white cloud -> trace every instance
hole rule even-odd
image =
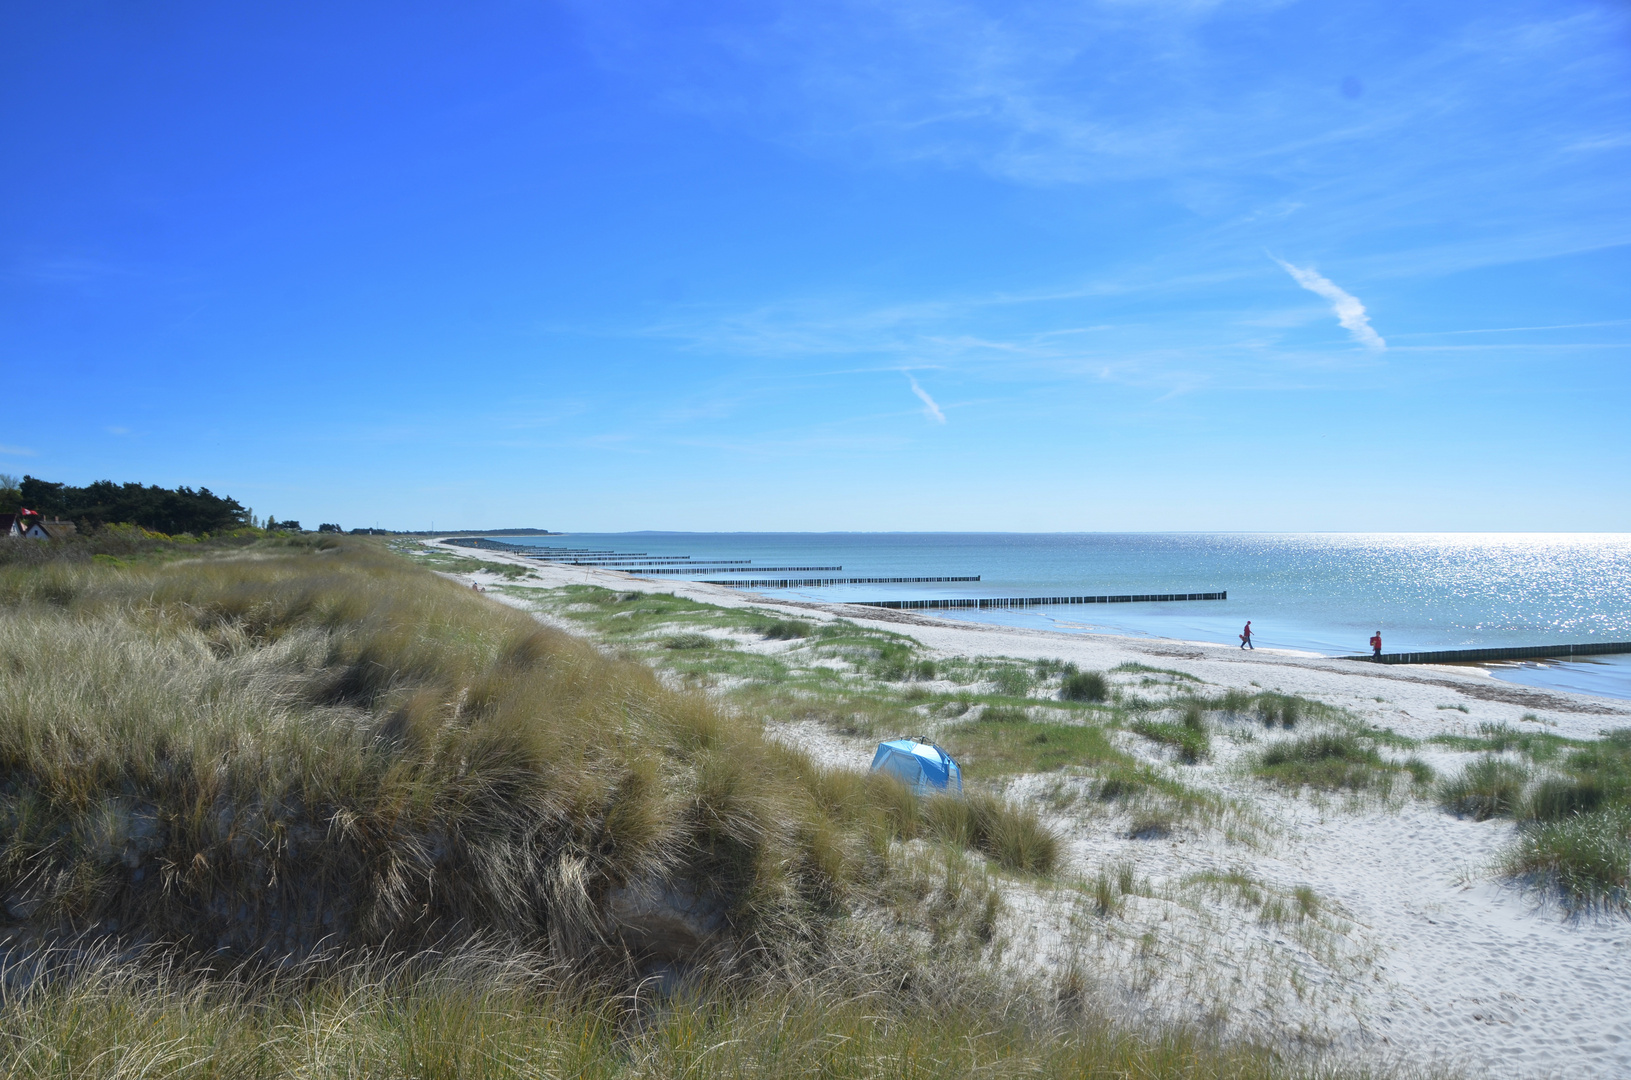
[[[1303,288],[1318,295],[1329,302],[1340,323],[1357,342],[1373,349],[1386,349],[1386,342],[1370,325],[1364,304],[1357,298],[1311,268],[1300,268],[1276,257],[1276,262]]]
[[[0,445],[0,455],[32,457],[36,456],[36,452],[29,448]]]
[[[921,386],[914,377],[908,374],[912,390],[923,403],[925,407],[924,411],[926,416],[935,421],[942,424],[946,423],[946,418],[938,405],[934,400]]]

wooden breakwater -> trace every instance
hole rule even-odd
[[[775,567],[755,567],[744,569],[731,566],[711,565],[697,565],[699,566],[661,567],[650,569],[640,569],[609,567],[636,576],[663,574],[720,573],[792,573],[841,571],[843,566]],[[727,582],[710,582],[714,584],[721,584]]]
[[[730,580],[714,580],[698,582],[706,584],[745,588],[784,588],[854,584],[907,583],[975,582],[982,580],[980,575],[948,577],[883,577],[781,579]]]
[[[1341,659],[1387,664],[1444,664],[1537,659],[1563,659],[1569,657],[1631,653],[1631,642],[1600,642],[1594,643],[1502,648],[1492,648],[1401,653],[1385,653],[1378,656],[1366,654],[1341,657]]]
[[[665,566],[685,564],[694,565],[704,565],[704,563],[694,561],[687,557],[665,558],[595,558],[589,559],[567,558],[550,558],[537,556],[545,561],[558,562],[573,565],[632,566]],[[750,565],[752,560],[707,560],[706,565]]]
[[[1227,592],[1206,593],[1106,595],[1102,596],[993,598],[926,599],[913,600],[851,601],[855,606],[865,606],[901,610],[927,610],[1007,608],[1052,605],[1073,605],[1148,602],[1226,600]]]

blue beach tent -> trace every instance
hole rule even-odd
[[[926,795],[938,790],[962,794],[961,770],[952,758],[938,746],[913,736],[880,743],[871,766],[872,771],[881,771],[894,776],[911,786],[915,794]]]

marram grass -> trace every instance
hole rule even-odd
[[[1379,1075],[1356,1069],[1324,1068],[1254,1047],[1226,1046],[1183,1027],[1136,1032],[1085,1008],[1078,988],[1058,984],[1041,993],[920,967],[910,978],[852,966],[804,977],[657,994],[651,989],[617,995],[560,981],[546,963],[477,952],[435,960],[357,962],[318,978],[213,976],[138,962],[86,962],[56,978],[41,978],[0,1000],[0,1072],[15,1078],[198,1080],[304,1077],[313,1080],[521,1080],[525,1078],[789,1078],[938,1080],[942,1077],[1111,1080],[1267,1080],[1271,1078]]]
[[[51,564],[0,570],[0,894],[7,920],[37,938],[105,933],[211,954],[284,963],[322,949],[389,948],[410,953],[479,933],[588,963],[618,964],[660,947],[630,940],[607,914],[609,897],[679,892],[742,958],[809,946],[856,889],[866,891],[891,840],[916,833],[922,812],[880,777],[835,777],[697,695],[665,690],[643,664],[608,659],[586,644],[362,543],[321,551],[295,550],[127,567]],[[1032,870],[1037,844],[985,844],[998,857],[1010,849]]]

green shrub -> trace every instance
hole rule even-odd
[[[1465,768],[1461,773],[1442,782],[1438,798],[1445,808],[1461,816],[1469,816],[1481,821],[1495,816],[1512,815],[1517,808],[1528,780],[1528,771],[1523,766],[1495,756],[1485,756]]]
[[[668,637],[663,640],[664,647],[673,650],[692,650],[707,649],[719,644],[707,634],[699,632],[687,632]]]
[[[1077,672],[1067,675],[1063,680],[1061,690],[1061,699],[1068,701],[1091,702],[1104,702],[1109,697],[1109,685],[1105,675],[1099,672]]]

